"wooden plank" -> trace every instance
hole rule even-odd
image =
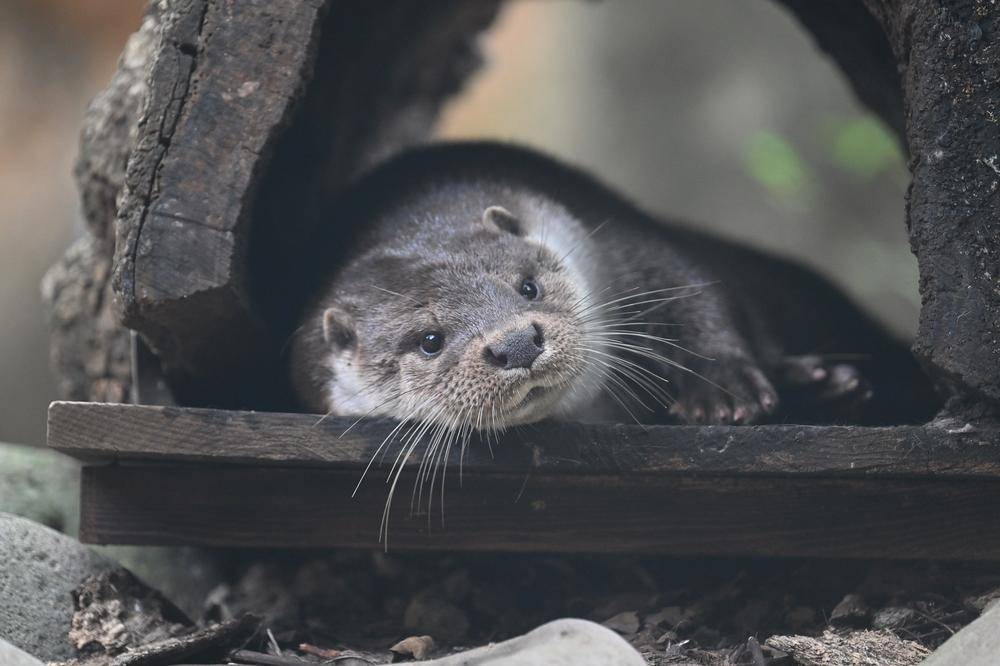
[[[547,423],[518,428],[490,451],[483,441],[471,443],[464,463],[469,472],[524,474],[528,468],[579,475],[617,473],[656,475],[673,474],[872,476],[915,476],[1000,478],[1000,436],[996,430],[965,425],[876,428],[785,425],[720,427],[597,425]],[[352,421],[312,415],[87,403],[54,402],[49,409],[49,446],[84,460],[128,460],[324,467],[357,471],[364,468],[393,424],[365,420],[344,434]]]
[[[497,443],[472,442],[464,461],[462,485],[458,485],[458,450],[450,458],[443,527],[436,493],[431,515],[410,516],[410,499],[420,452],[406,465],[389,522],[392,549],[427,549],[969,559],[1000,559],[1000,450],[995,430],[983,427],[912,426],[892,428],[781,426],[741,427],[652,427],[550,423],[522,428]],[[384,480],[396,449],[372,469],[355,498],[350,495],[392,424],[368,420],[345,432],[351,422],[308,415],[79,403],[55,403],[50,407],[49,446],[98,464],[84,468],[81,510],[81,540],[96,543],[171,544],[260,547],[380,547],[379,526],[387,491]]]
[[[617,552],[728,555],[924,558],[979,560],[1000,558],[1000,481],[954,480],[859,479],[666,477],[614,475],[582,477],[533,471],[529,474],[467,474],[460,489],[454,476],[448,481],[444,527],[434,504],[430,516],[408,517],[412,475],[402,481],[389,525],[390,549],[489,550],[551,552]],[[356,498],[350,497],[359,475],[351,470],[323,469],[144,465],[133,467],[116,465],[84,467],[81,539],[93,543],[172,544],[249,547],[379,547],[378,530],[386,489],[378,475],[366,480]]]

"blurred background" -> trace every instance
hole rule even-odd
[[[766,1],[727,0],[513,0],[482,43],[489,63],[444,113],[439,133],[447,138],[490,137],[526,142],[585,167],[658,214],[804,260],[835,280],[903,336],[913,336],[919,304],[915,261],[909,252],[903,222],[903,198],[908,176],[899,147],[879,122],[855,101],[845,81],[786,12]],[[0,441],[43,443],[47,402],[56,397],[48,369],[47,335],[38,293],[41,277],[81,229],[72,169],[85,104],[108,82],[126,37],[140,24],[142,0],[0,0],[0,277]]]

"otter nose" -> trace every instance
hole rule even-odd
[[[490,364],[503,369],[530,368],[534,360],[542,353],[544,341],[541,327],[536,324],[523,329],[506,332],[499,341],[487,345],[484,351],[485,358]]]

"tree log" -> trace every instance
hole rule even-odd
[[[130,42],[114,80],[88,113],[77,174],[91,239],[76,246],[48,278],[45,291],[53,317],[53,355],[64,397],[123,396],[130,384],[122,357],[123,331],[111,323],[112,312],[142,337],[160,358],[166,377],[181,403],[286,409],[279,359],[297,289],[291,281],[304,237],[325,220],[325,203],[373,160],[427,137],[443,101],[456,92],[478,63],[474,39],[492,20],[502,0],[422,2],[403,0],[334,3],[329,0],[244,1],[173,0],[154,4],[138,34]],[[846,0],[837,3],[782,0],[845,72],[859,97],[907,140],[913,178],[907,197],[907,225],[919,264],[922,310],[915,352],[950,400],[947,409],[961,415],[995,415],[1000,403],[1000,213],[1000,48],[996,7],[984,0]]]

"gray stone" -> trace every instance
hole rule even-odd
[[[966,599],[966,605],[975,609],[981,614],[1000,604],[1000,588],[996,588],[984,594],[977,597]]]
[[[876,629],[895,629],[904,627],[911,623],[916,616],[916,611],[910,608],[904,607],[895,607],[891,606],[879,610],[875,614],[872,621],[872,626]]]
[[[561,619],[546,624],[524,635],[502,642],[425,663],[434,666],[473,666],[489,664],[489,666],[631,666],[646,666],[643,657],[615,632],[591,621],[575,619]]]
[[[628,635],[636,633],[639,629],[640,623],[637,613],[634,611],[624,611],[604,621],[602,625],[618,633]]]
[[[998,655],[1000,655],[1000,605],[994,605],[981,616],[951,637],[932,654],[919,665],[921,666],[995,666],[998,662]]]
[[[829,620],[831,624],[838,626],[859,627],[863,627],[868,625],[870,616],[870,610],[864,600],[860,595],[851,593],[845,596],[831,612]]]
[[[79,497],[80,493],[79,462],[49,449],[0,443],[0,511],[23,517],[74,537],[78,534]],[[162,592],[190,616],[199,617],[203,611],[204,598],[211,589],[223,581],[222,564],[224,554],[205,549],[175,547],[107,546],[93,549],[122,564],[149,585]]]
[[[224,569],[225,553],[217,550],[187,547],[131,546],[101,546],[93,550],[118,562],[151,587],[161,592],[190,617],[197,619],[204,613],[206,598],[211,591],[226,580]]]
[[[44,661],[66,660],[74,655],[67,636],[73,611],[71,591],[90,575],[116,567],[115,563],[95,553],[72,539],[31,521],[0,512],[0,638]]]
[[[404,614],[404,623],[406,628],[415,633],[428,634],[436,639],[454,643],[464,638],[469,627],[469,622],[467,616],[461,609],[434,595],[432,590],[418,594],[409,602]]]
[[[24,517],[61,532],[76,536],[78,523],[79,473],[79,463],[68,457],[48,449],[0,443],[0,511]]]
[[[0,640],[0,663],[4,666],[43,666],[43,662],[5,641]]]

